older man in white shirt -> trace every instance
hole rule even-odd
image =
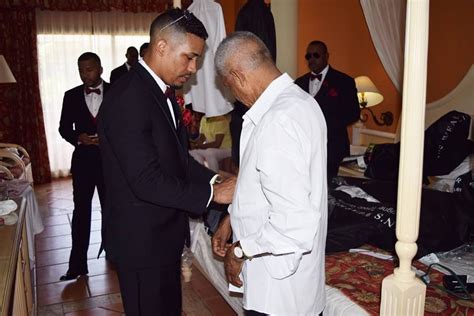
[[[240,144],[240,169],[233,201],[229,209],[230,217],[225,218],[213,238],[213,249],[215,254],[225,257],[224,262],[227,277],[232,286],[243,290],[246,315],[317,315],[323,312],[325,304],[325,284],[324,261],[327,221],[326,147],[327,135],[324,117],[315,99],[299,88],[287,74],[281,74],[274,64],[267,48],[256,36],[247,32],[236,32],[225,39],[218,48],[215,60],[217,72],[224,83],[240,101],[251,109],[245,114]],[[234,244],[226,244],[232,231]]]

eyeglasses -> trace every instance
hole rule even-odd
[[[322,56],[320,54],[316,53],[308,53],[304,56],[306,60],[308,60],[312,57],[316,59],[318,59]]]
[[[167,28],[178,22],[182,19],[185,18],[188,22],[191,18],[192,12],[191,14],[188,10],[184,10],[182,16],[177,18],[168,24],[161,28],[159,32],[161,32]]]

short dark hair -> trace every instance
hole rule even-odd
[[[166,11],[159,15],[152,23],[150,29],[150,37],[151,41],[161,32],[165,31],[169,31],[181,33],[190,33],[195,35],[205,40],[208,38],[208,34],[202,22],[190,12],[186,10],[182,11],[184,10],[178,8],[174,8]]]
[[[140,54],[141,56],[143,52],[143,51],[147,49],[149,47],[149,43],[147,42],[146,42],[141,45],[139,50]]]
[[[127,53],[128,55],[129,51],[132,51],[137,53],[138,55],[138,50],[133,46],[131,46],[127,48]]]
[[[78,59],[78,63],[82,61],[90,60],[94,60],[100,67],[101,65],[101,61],[98,55],[92,52],[86,52],[82,54],[81,54]]]
[[[315,41],[311,41],[308,45],[309,46],[318,45],[322,47],[325,52],[329,51],[328,50],[327,47],[325,43],[319,40],[313,40]]]

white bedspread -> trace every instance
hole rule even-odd
[[[203,222],[191,220],[190,224],[191,232],[191,249],[195,258],[203,270],[203,272],[208,279],[238,315],[243,315],[242,302],[242,298],[228,292],[228,284],[225,278],[224,270],[222,261],[215,258],[212,253],[210,236],[206,233]],[[348,316],[356,316],[369,315],[366,311],[357,305],[338,290],[326,285],[327,300],[325,309],[323,315]]]

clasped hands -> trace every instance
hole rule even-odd
[[[83,145],[99,145],[99,139],[97,135],[89,135],[86,133],[82,133],[78,135],[78,142]]]
[[[242,281],[239,276],[243,266],[245,259],[236,258],[234,254],[234,249],[237,243],[232,244],[227,242],[230,238],[232,233],[230,222],[230,217],[228,214],[221,222],[217,230],[212,238],[212,248],[214,255],[224,259],[224,267],[226,275],[228,282],[235,286],[240,287],[243,285]]]

